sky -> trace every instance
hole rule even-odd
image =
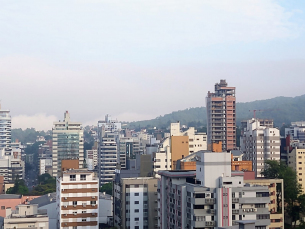
[[[132,121],[149,119],[175,111],[193,107],[205,106],[205,97],[208,91],[213,91],[215,83],[222,79],[226,79],[229,86],[235,86],[237,102],[245,102],[283,96],[295,97],[304,94],[305,72],[305,2],[297,0],[282,1],[268,0],[166,0],[130,0],[126,1],[112,0],[54,0],[50,1],[32,0],[0,0],[0,90],[1,108],[11,110],[13,128],[22,128],[33,127],[39,130],[51,130],[53,121],[62,120],[65,110],[69,111],[72,121],[78,121],[86,125],[95,124],[107,114],[121,121]]]

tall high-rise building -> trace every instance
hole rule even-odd
[[[10,155],[11,153],[11,120],[10,111],[8,110],[2,110],[0,104],[0,150],[3,150],[5,155]]]
[[[98,139],[99,143],[98,148],[98,169],[99,179],[100,185],[110,182],[114,179],[116,166],[120,162],[119,139],[120,136],[119,133],[121,129],[121,123],[114,120],[112,120],[110,116],[106,115],[105,121],[98,121]]]
[[[83,168],[84,154],[84,135],[81,123],[77,122],[70,122],[70,115],[67,110],[64,115],[64,121],[54,122],[53,126],[52,135],[52,156],[53,176],[55,177],[61,175],[61,161],[67,159],[79,159],[79,168]]]
[[[220,83],[215,83],[215,90],[214,94],[209,91],[206,98],[207,120],[207,124],[208,144],[210,145],[213,143],[222,142],[222,150],[225,151],[234,149],[236,146],[236,111],[235,113],[236,106],[235,87],[228,87],[226,80],[220,80]]]
[[[267,123],[263,120],[262,122],[258,119],[252,119],[247,121],[247,127],[242,130],[241,143],[241,149],[244,155],[244,160],[248,160],[252,161],[252,165],[253,169],[257,177],[262,177],[261,172],[265,167],[265,160],[280,160],[280,133],[279,129],[271,127],[268,123],[265,127],[261,123]]]

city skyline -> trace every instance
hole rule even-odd
[[[13,127],[34,127],[38,129],[49,129],[54,121],[58,121],[64,111],[69,110],[73,120],[88,124],[96,124],[107,113],[122,121],[131,121],[149,119],[175,111],[193,107],[205,106],[205,95],[207,91],[212,91],[214,83],[220,79],[225,79],[237,88],[237,103],[284,96],[292,97],[301,95],[305,72],[304,31],[304,4],[300,1],[255,1],[245,2],[236,0],[229,3],[222,1],[207,1],[175,2],[147,1],[139,3],[135,1],[119,4],[115,1],[95,1],[73,1],[48,3],[39,1],[30,4],[26,1],[8,2],[3,3],[0,12],[0,28],[3,32],[0,36],[0,58],[1,90],[0,97],[3,108],[11,111]]]

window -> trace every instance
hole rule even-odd
[[[84,218],[83,217],[82,222],[85,222],[87,220]]]
[[[139,193],[134,193],[134,196],[139,196]]]
[[[138,216],[137,218],[134,218],[134,221],[139,221],[139,220]]]
[[[76,175],[70,175],[70,181],[75,181],[76,179]]]
[[[77,201],[73,201],[73,205],[77,205]]]
[[[80,180],[86,180],[86,175],[81,174],[80,176]]]
[[[5,206],[1,206],[1,209],[4,210],[5,208]]]
[[[96,201],[90,201],[91,206],[92,204],[96,204]]]
[[[135,209],[134,211],[135,213],[139,213],[139,209]]]
[[[134,201],[134,204],[139,204],[139,201]]]
[[[139,229],[139,226],[135,226],[134,229]]]
[[[86,213],[86,211],[82,211],[82,213]]]

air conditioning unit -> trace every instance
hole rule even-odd
[[[67,214],[64,214],[64,216],[67,216]]]
[[[95,199],[95,196],[92,196],[92,199]]]
[[[93,204],[91,205],[94,207],[97,205]]]
[[[67,200],[67,197],[64,197],[65,200]]]
[[[64,223],[65,227],[67,224],[68,223]]]
[[[83,204],[83,207],[86,207],[86,204]]]
[[[73,205],[73,207],[76,207],[76,205]]]
[[[64,208],[67,208],[67,205],[64,205]]]
[[[247,211],[245,210],[247,209],[243,209],[243,212]]]
[[[77,215],[77,213],[74,213],[74,215]]]
[[[247,209],[247,212],[250,212],[250,209]]]
[[[95,213],[92,213],[92,216],[95,216]]]

